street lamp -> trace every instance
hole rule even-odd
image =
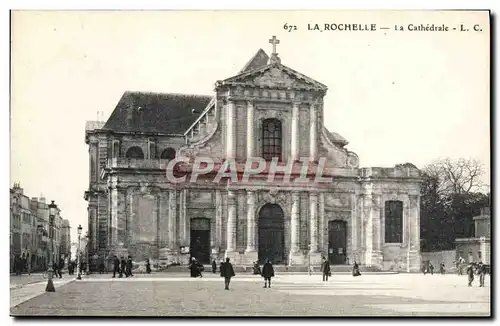
[[[79,225],[77,229],[78,235],[78,239],[77,258],[77,280],[81,280],[81,275],[80,271],[81,265],[80,267],[81,261],[81,257],[80,244],[80,240],[82,229],[81,225]]]
[[[53,248],[53,229],[54,220],[57,208],[57,206],[52,199],[51,204],[48,205],[49,209],[49,235],[51,242],[51,253],[49,257],[48,274],[48,282],[45,291],[48,292],[55,292],[55,288],[53,282]]]

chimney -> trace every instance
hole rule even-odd
[[[24,195],[23,194],[23,188],[20,187],[20,183],[14,183],[13,189],[16,194]]]

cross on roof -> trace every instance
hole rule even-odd
[[[273,54],[277,54],[276,51],[276,45],[280,43],[280,41],[275,37],[277,36],[273,36],[272,39],[269,40],[269,43],[273,44]]]

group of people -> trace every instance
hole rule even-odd
[[[468,282],[468,286],[471,287],[474,280],[474,276],[475,274],[479,275],[479,287],[484,287],[484,283],[485,275],[489,272],[488,269],[488,265],[486,265],[481,262],[477,263],[472,263],[468,264],[467,268]]]
[[[128,258],[126,261],[122,256],[119,260],[116,254],[113,258],[113,276],[111,277],[115,278],[117,273],[119,274],[119,278],[122,278],[124,274],[126,278],[127,277],[131,276],[130,277],[134,276],[132,273],[132,269],[133,265],[131,256],[128,256]]]
[[[322,278],[324,282],[328,281],[328,278],[331,277],[331,271],[330,264],[329,260],[324,257],[322,257],[322,262],[321,266]],[[353,277],[361,276],[359,266],[355,260],[353,267],[352,272]]]
[[[429,260],[428,262],[424,262],[422,265],[422,272],[424,275],[428,273],[430,273],[432,276],[434,273],[434,266]],[[445,269],[445,265],[442,261],[442,263],[440,263],[440,274],[445,274],[446,270]]]

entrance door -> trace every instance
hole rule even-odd
[[[259,239],[258,257],[259,263],[264,263],[267,258],[270,259],[273,264],[281,264],[285,263],[284,242],[284,213],[280,206],[275,204],[266,204],[261,209],[259,213],[258,224],[258,241]]]
[[[335,265],[346,264],[346,246],[347,242],[346,235],[346,221],[341,221],[336,220],[334,221],[328,221],[328,237],[329,241],[328,248],[328,257],[330,264]]]
[[[200,263],[205,264],[210,264],[210,219],[204,218],[196,218],[191,220],[190,243],[190,251],[191,257],[195,257]]]

